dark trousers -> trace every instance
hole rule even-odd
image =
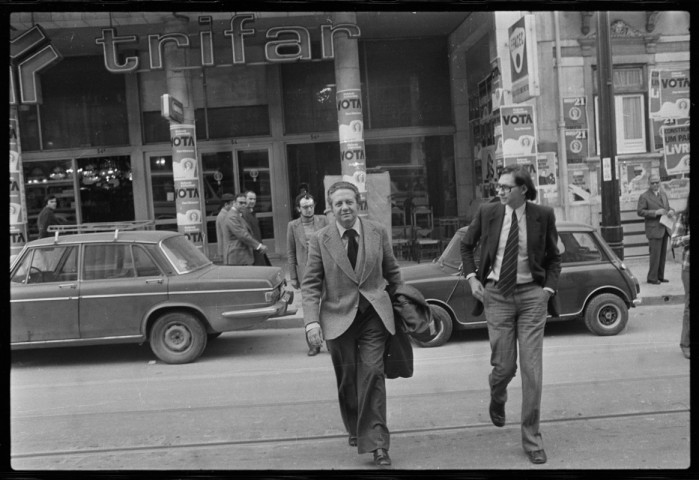
[[[658,281],[665,278],[664,273],[666,261],[667,245],[667,241],[668,235],[664,235],[661,239],[653,238],[648,239],[649,243],[649,270],[647,276],[647,282],[653,282]]]
[[[522,376],[522,401],[521,424],[522,446],[525,451],[534,451],[543,449],[543,441],[539,430],[542,389],[543,358],[542,360],[544,331],[547,313],[548,296],[539,285],[532,283],[517,286],[512,297],[505,298],[492,282],[487,282],[485,291],[484,305],[491,348],[491,364],[493,368],[489,376],[491,396],[496,402],[504,404],[507,400],[507,386],[515,375],[517,368],[517,355],[519,346],[519,364]]]
[[[388,332],[373,308],[369,307],[363,313],[359,312],[350,328],[337,338],[325,341],[333,363],[336,376],[341,417],[349,435],[358,436],[358,453],[366,453],[380,448],[389,449],[390,437],[386,421],[386,393],[383,358]]]

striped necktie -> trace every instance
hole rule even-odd
[[[518,223],[515,211],[513,209],[511,224],[504,252],[498,283],[497,285],[503,296],[508,297],[513,294],[516,283],[517,267],[518,245]]]

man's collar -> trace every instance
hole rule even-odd
[[[527,202],[525,201],[522,205],[515,209],[508,205],[505,205],[505,214],[509,217],[511,217],[513,209],[515,212],[516,210],[517,217],[518,219],[522,218],[522,216],[524,213],[526,206]]]
[[[358,216],[357,217],[354,224],[350,227],[350,229],[354,229],[358,234],[360,237],[362,234],[362,226]],[[346,230],[350,230],[348,229],[343,227],[340,223],[336,221],[336,225],[338,229],[341,238],[342,238]]]

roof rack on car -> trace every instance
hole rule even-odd
[[[55,241],[58,241],[59,234],[91,233],[98,232],[105,232],[114,231],[114,240],[118,240],[118,234],[120,230],[150,230],[154,228],[155,224],[154,220],[140,220],[138,221],[110,222],[85,223],[78,225],[53,225],[48,227],[48,231],[55,231]]]

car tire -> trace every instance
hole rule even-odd
[[[436,347],[444,345],[450,339],[453,329],[453,324],[451,316],[447,310],[441,306],[432,304],[429,304],[430,309],[437,333],[431,340],[424,342],[413,339],[416,344],[421,347],[426,348]]]
[[[153,352],[159,359],[168,364],[181,364],[193,362],[203,353],[207,343],[207,332],[201,321],[191,314],[184,312],[171,312],[162,316],[155,321],[151,330],[150,345]]]
[[[592,298],[585,310],[584,316],[585,324],[589,331],[597,335],[604,336],[608,336],[615,335],[623,331],[627,324],[628,320],[628,308],[624,301],[617,295],[609,293],[603,293]]]

